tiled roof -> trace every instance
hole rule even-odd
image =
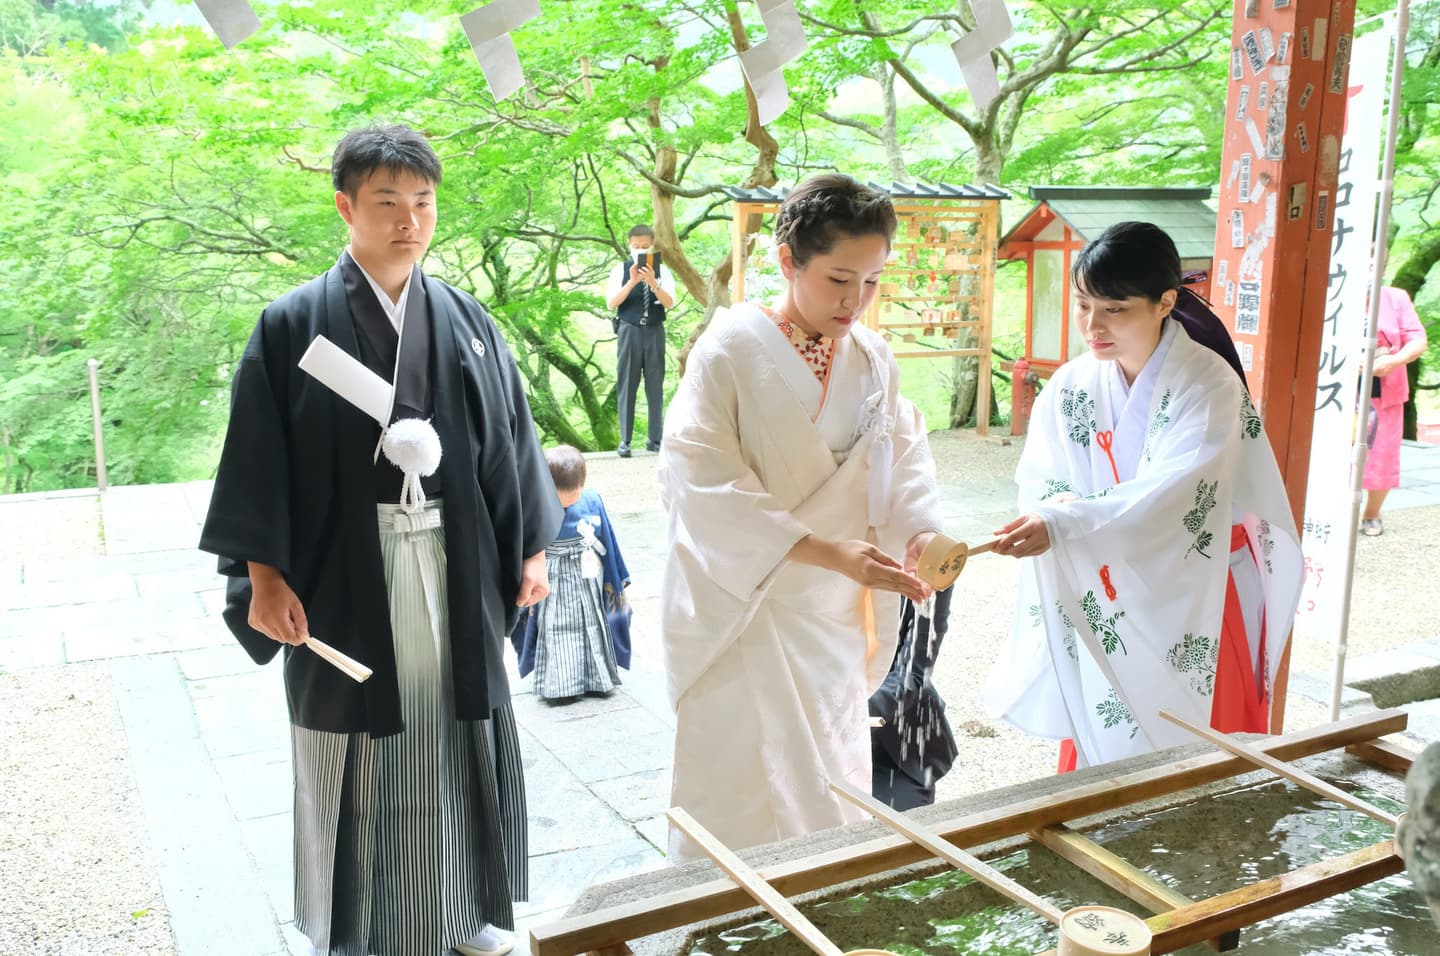
[[[884,183],[871,181],[865,184],[873,189],[886,192],[894,199],[961,199],[1002,200],[1011,198],[1011,193],[991,185],[956,185],[945,183],[922,183],[904,184],[896,182]],[[758,187],[747,189],[728,185],[722,190],[735,201],[764,203],[782,201],[792,187]]]
[[[1212,195],[1210,188],[1031,187],[1028,194],[1051,210],[1085,241],[1096,238],[1108,227],[1118,222],[1135,220],[1149,222],[1161,228],[1173,238],[1182,259],[1213,257],[1218,214],[1204,202]],[[1001,244],[1024,228],[1032,210]]]

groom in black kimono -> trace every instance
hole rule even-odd
[[[422,135],[402,126],[353,131],[338,145],[332,163],[335,204],[349,231],[349,244],[333,268],[266,307],[234,374],[231,416],[200,547],[220,556],[219,571],[228,577],[226,621],[255,662],[266,663],[283,647],[296,779],[296,922],[319,952],[435,954],[450,948],[464,956],[497,956],[513,947],[513,899],[527,898],[526,800],[502,651],[519,611],[549,593],[543,554],[563,519],[513,357],[488,313],[470,295],[422,273],[418,267],[435,229],[440,162]],[[423,479],[424,504],[401,503],[404,474],[378,451],[381,424],[296,366],[308,347],[322,335],[378,375],[391,387],[391,423],[403,418],[429,420],[443,450],[437,471]],[[310,633],[374,669],[368,682],[356,683],[302,644]]]

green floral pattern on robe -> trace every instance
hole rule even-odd
[[[1215,674],[1218,661],[1218,640],[1203,636],[1186,633],[1181,641],[1174,645],[1167,653],[1167,660],[1176,671],[1188,675],[1191,686],[1199,693],[1206,696],[1213,696]]]

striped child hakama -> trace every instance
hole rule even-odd
[[[551,594],[535,608],[538,637],[535,647],[533,687],[537,696],[546,700],[578,696],[588,693],[607,693],[620,684],[615,651],[607,623],[607,610],[600,577],[585,577],[582,572],[582,557],[589,547],[582,537],[558,540],[545,549]]]
[[[508,702],[494,709],[488,721],[456,721],[451,671],[442,503],[432,499],[416,514],[407,514],[397,505],[377,505],[405,731],[376,739],[365,733],[342,734],[293,727],[296,923],[321,953],[349,956],[434,956],[480,931],[487,923],[513,929],[513,902],[528,896],[525,795],[516,724]]]

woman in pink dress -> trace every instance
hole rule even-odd
[[[1363,477],[1363,486],[1367,492],[1361,525],[1362,534],[1375,537],[1384,533],[1379,511],[1389,491],[1399,486],[1400,467],[1399,462],[1403,406],[1410,393],[1405,366],[1423,354],[1427,347],[1427,337],[1411,299],[1405,291],[1392,287],[1382,287],[1377,327],[1377,341],[1373,372],[1379,387],[1378,396],[1371,398],[1370,445]]]

